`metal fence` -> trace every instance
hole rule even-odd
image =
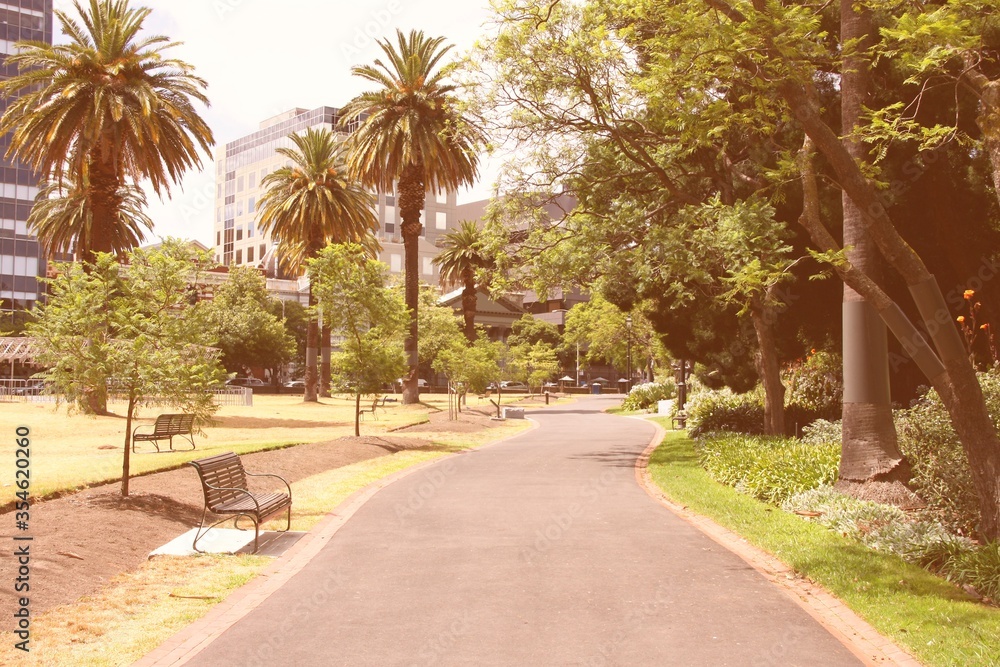
[[[54,403],[57,399],[56,395],[50,391],[46,383],[40,380],[26,379],[9,379],[0,379],[0,402]],[[210,390],[216,403],[221,406],[253,406],[253,389],[246,387],[225,387]],[[109,390],[108,403],[123,403],[128,400],[123,394],[115,393],[113,386]],[[155,399],[147,402],[153,405],[160,405]]]

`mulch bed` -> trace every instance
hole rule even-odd
[[[200,483],[194,470],[187,465],[180,469],[136,477],[130,481],[130,497],[120,496],[120,483],[98,486],[31,506],[31,612],[36,614],[95,592],[119,574],[133,570],[147,560],[149,552],[199,524],[203,505]],[[491,426],[487,413],[477,411],[465,413],[460,421],[448,422],[446,413],[433,414],[429,422],[384,436],[349,437],[241,456],[248,470],[275,473],[292,482],[321,472],[407,449],[435,449],[430,441],[405,435],[410,432],[431,431],[475,432]],[[9,584],[0,587],[0,617],[10,618],[15,606],[14,582],[18,566],[11,547],[0,550],[0,580]],[[0,530],[9,531],[16,524],[12,512],[0,514]],[[11,546],[11,534],[7,531],[0,539]]]

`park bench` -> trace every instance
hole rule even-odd
[[[174,451],[172,440],[174,436],[183,436],[190,442],[192,451],[196,447],[193,440],[194,414],[161,414],[156,419],[152,433],[139,433],[139,429],[148,427],[142,424],[134,429],[132,437],[132,452],[136,452],[136,443],[148,441],[153,443],[157,452],[161,451],[159,445],[159,440],[169,440],[169,451]]]
[[[684,429],[686,425],[687,417],[686,411],[680,409],[671,419],[671,425],[674,430]]]
[[[377,420],[377,410],[381,408],[384,410],[385,402],[386,397],[380,399],[377,395],[374,399],[370,408],[362,408],[359,412],[360,418],[364,420],[364,415],[368,413],[372,414],[373,419]]]
[[[196,544],[210,529],[232,518],[237,529],[240,517],[245,517],[253,521],[255,529],[254,554],[258,551],[259,529],[261,524],[272,516],[287,510],[286,531],[290,529],[291,490],[287,481],[277,475],[262,473],[250,473],[245,470],[239,456],[231,451],[210,457],[189,462],[197,471],[201,480],[205,504],[200,525],[193,543],[193,549],[200,552]],[[285,485],[287,492],[253,492],[249,490],[247,476],[254,477],[275,477]],[[206,517],[208,513],[226,516],[205,528]]]

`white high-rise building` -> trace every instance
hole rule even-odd
[[[325,128],[333,130],[338,122],[338,108],[321,107],[313,110],[294,109],[261,122],[259,131],[220,146],[216,152],[216,193],[214,249],[217,261],[222,265],[262,266],[262,262],[273,265],[275,241],[259,231],[257,205],[264,192],[261,185],[264,176],[291,162],[275,151],[280,147],[294,147],[290,135],[304,132],[308,128]],[[439,237],[458,227],[455,192],[437,193],[428,192],[421,220],[423,231],[419,247],[419,275],[423,282],[436,285],[440,281],[437,268],[431,261],[440,251],[437,244]],[[404,271],[403,247],[400,229],[401,222],[394,193],[378,193],[376,206],[380,224],[377,237],[383,248],[380,259],[387,264],[394,275]]]

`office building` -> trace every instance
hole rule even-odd
[[[31,308],[45,291],[37,277],[45,275],[45,262],[38,240],[27,230],[27,220],[37,193],[37,178],[29,167],[6,157],[10,142],[10,135],[0,136],[0,324],[10,323],[17,313]],[[53,17],[52,0],[16,0],[12,2],[0,2],[0,77],[5,79],[17,73],[16,66],[7,63],[7,56],[14,52],[14,44],[21,40],[52,42]],[[7,100],[0,100],[1,112],[6,109]]]
[[[270,274],[281,273],[276,271],[275,240],[268,234],[262,234],[258,226],[258,203],[265,192],[261,185],[265,176],[292,162],[275,151],[281,147],[294,147],[290,135],[304,132],[308,128],[325,128],[333,130],[339,121],[337,108],[320,107],[312,110],[294,109],[261,122],[258,131],[220,146],[216,152],[216,203],[214,215],[214,252],[219,263],[228,266],[257,266],[267,269]],[[442,193],[428,193],[421,219],[424,228],[418,251],[420,280],[437,286],[439,275],[438,269],[431,261],[440,251],[437,245],[439,238],[458,226],[455,192]],[[392,274],[403,274],[403,247],[400,229],[401,220],[393,193],[378,193],[376,206],[379,220],[379,230],[376,235],[383,248],[380,259],[387,264]]]

